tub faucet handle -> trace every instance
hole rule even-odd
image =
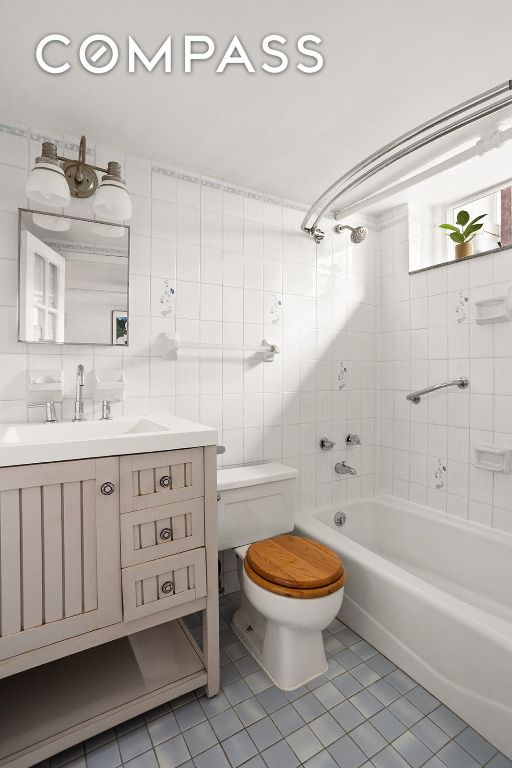
[[[346,444],[349,446],[360,445],[361,441],[359,435],[354,433],[349,433],[346,438]]]
[[[330,451],[333,449],[336,444],[335,442],[331,440],[326,437],[322,437],[320,440],[319,444],[322,451]]]

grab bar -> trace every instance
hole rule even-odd
[[[443,383],[437,384],[415,392],[411,393],[406,396],[406,399],[415,404],[419,403],[423,395],[451,386],[456,386],[462,389],[466,389],[469,385],[469,379],[465,377],[460,377],[460,378]]]

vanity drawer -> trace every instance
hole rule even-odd
[[[122,513],[154,507],[204,496],[203,448],[187,449],[120,457],[121,485],[120,503]]]
[[[206,577],[205,548],[199,548],[146,563],[122,569],[123,609],[124,621],[146,616],[189,602],[206,595]]]
[[[198,498],[127,513],[121,516],[121,558],[123,567],[134,565],[204,546],[204,498]]]

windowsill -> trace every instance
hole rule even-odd
[[[427,271],[452,264],[456,264],[474,259],[483,256],[511,250],[512,248],[512,244],[509,245],[472,254],[468,256],[460,258],[455,258],[442,262],[408,271],[410,275]]]

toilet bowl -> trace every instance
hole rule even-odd
[[[241,603],[233,618],[233,631],[277,686],[284,690],[294,690],[327,671],[327,662],[323,642],[322,632],[338,614],[342,604],[346,574],[337,555],[316,542],[293,536],[279,536],[265,541],[260,544],[278,544],[276,550],[283,549],[287,561],[278,568],[278,575],[273,572],[273,564],[267,553],[265,558],[266,578],[262,578],[250,565],[250,547],[242,547],[235,550],[239,559],[239,572],[241,580]],[[287,545],[295,541],[311,552],[313,557],[319,554],[326,553],[339,561],[341,568],[333,575],[326,572],[323,578],[312,580],[316,586],[295,588],[289,584],[296,581],[297,569],[292,567],[292,578],[287,579],[293,559],[293,554]],[[307,583],[309,574],[303,574],[302,584]]]
[[[218,471],[218,516],[219,550],[234,548],[237,555],[241,593],[239,609],[235,612],[232,623],[234,633],[262,667],[276,686],[284,690],[299,688],[328,669],[321,633],[339,613],[343,599],[346,572],[338,555],[320,543],[289,534],[293,529],[297,470],[273,463],[246,467],[231,468]]]

